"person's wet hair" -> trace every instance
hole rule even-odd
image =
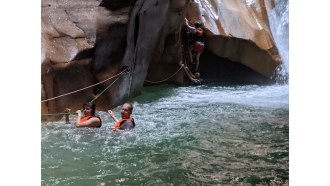
[[[127,102],[123,104],[128,104],[129,105],[129,109],[132,114],[133,110],[133,105],[131,103]]]
[[[86,106],[89,107],[90,107],[92,111],[91,110],[91,115],[94,116],[95,114],[95,106],[96,108],[95,103],[89,102],[87,102],[83,104],[83,110]]]

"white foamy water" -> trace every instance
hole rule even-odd
[[[260,86],[237,86],[225,87],[213,85],[207,85],[180,87],[165,86],[144,88],[142,95],[133,100],[134,106],[133,116],[137,124],[137,128],[131,131],[123,132],[112,132],[108,127],[115,125],[106,112],[99,112],[103,120],[103,127],[94,129],[82,128],[76,128],[71,124],[66,124],[62,121],[50,123],[43,123],[41,128],[42,158],[42,185],[178,185],[257,185],[284,185],[288,183],[288,151],[289,147],[288,122],[288,85]],[[114,108],[114,112],[119,116],[119,108]],[[71,116],[73,121],[75,116]]]

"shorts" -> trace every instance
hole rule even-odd
[[[195,41],[194,47],[194,51],[195,51],[199,53],[203,52],[204,48],[204,43],[202,42],[197,41],[196,43]]]

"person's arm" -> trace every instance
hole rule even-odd
[[[64,112],[65,114],[66,112],[65,117],[65,123],[68,124],[70,123],[69,118],[70,113],[71,109],[67,108],[66,108]]]
[[[75,125],[77,127],[96,127],[100,125],[100,119],[96,117],[94,117],[83,122],[80,122],[81,118],[81,111],[79,110],[75,111],[77,112],[78,116],[76,120]]]
[[[115,116],[112,110],[108,110],[108,112],[112,118],[117,124],[119,121]]]
[[[81,117],[82,115],[80,110],[77,110],[76,112],[78,116],[77,116],[76,120],[75,125],[76,126],[80,124]]]
[[[116,125],[119,121],[115,116],[112,110],[108,110],[108,112],[112,118],[116,123]],[[109,127],[113,130],[117,130],[118,129],[114,126]]]
[[[195,28],[189,25],[187,18],[185,18],[185,25],[190,29],[195,30]]]

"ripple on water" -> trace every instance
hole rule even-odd
[[[289,115],[287,86],[263,86],[220,87],[203,85],[194,87],[182,87],[176,88],[167,86],[144,89],[142,96],[136,98],[134,104],[134,117],[137,123],[137,128],[128,132],[112,132],[108,127],[115,124],[104,111],[100,113],[105,122],[101,128],[93,129],[76,128],[71,124],[66,124],[62,121],[58,122],[43,123],[41,127],[42,159],[42,185],[49,185],[148,185],[169,185],[173,184],[186,185],[258,185],[288,185],[288,168],[289,130],[288,121]],[[115,113],[119,113],[119,108],[114,108]]]

